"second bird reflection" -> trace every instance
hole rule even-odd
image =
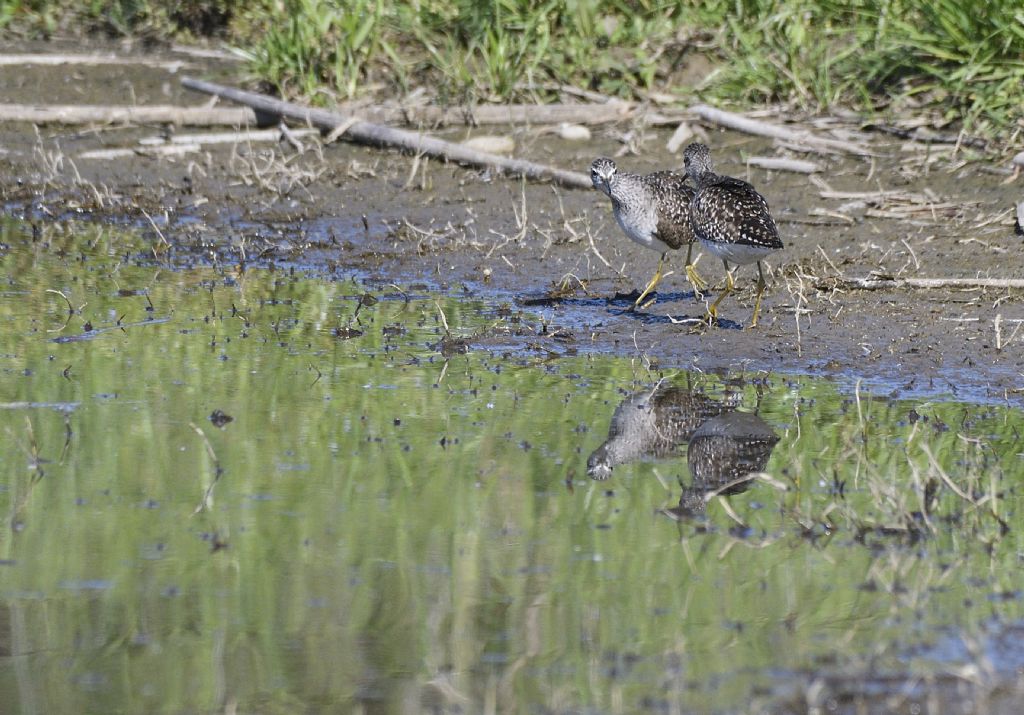
[[[737,401],[719,401],[692,390],[660,383],[652,388],[634,393],[621,402],[613,414],[607,440],[590,455],[587,464],[588,475],[597,480],[609,479],[615,466],[645,459],[662,459],[682,454],[682,446],[686,445],[691,482],[688,486],[680,480],[683,491],[678,508],[669,510],[674,517],[702,512],[707,494],[726,487],[722,494],[740,493],[751,483],[742,479],[748,475],[763,470],[779,438],[768,424],[755,414],[736,411]]]
[[[706,509],[708,494],[734,495],[745,491],[754,481],[745,478],[752,474],[763,471],[779,438],[770,425],[757,415],[744,412],[732,411],[706,421],[691,436],[686,453],[691,479],[689,487],[681,482],[682,491],[678,507],[666,510],[669,515],[677,518],[699,514]]]

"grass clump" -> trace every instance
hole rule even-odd
[[[932,0],[859,0],[851,3],[828,0],[793,0],[781,4],[762,0],[740,0],[734,13],[724,12],[723,4],[705,7],[706,14],[724,20],[716,44],[725,61],[720,77],[708,88],[722,99],[741,98],[754,102],[784,100],[812,110],[844,105],[866,113],[926,107],[934,110],[944,123],[959,122],[969,129],[986,133],[1013,128],[1024,96],[1024,8],[1014,0]]]
[[[543,100],[555,96],[555,88],[566,84],[622,98],[645,98],[651,90],[739,105],[782,102],[811,113],[844,105],[869,115],[930,107],[938,123],[960,123],[973,132],[994,133],[1014,128],[1024,97],[1024,10],[1018,0],[547,0],[419,0],[402,4],[373,0],[183,0],[94,0],[84,7],[69,0],[0,0],[0,27],[19,25],[50,33],[73,24],[67,17],[85,18],[84,26],[114,34],[141,34],[152,37],[221,35],[247,54],[253,73],[286,95],[351,97],[374,87],[404,91],[424,85],[442,102]]]
[[[51,37],[57,35],[72,35],[82,33],[100,33],[110,36],[130,36],[157,42],[175,37],[226,37],[236,9],[242,6],[237,0],[89,0],[82,2],[75,0],[0,0],[0,30],[11,31],[26,37]]]
[[[262,26],[260,38],[251,49],[245,51],[254,73],[286,94],[314,95],[323,85],[333,91],[352,96],[369,72],[369,61],[395,61],[396,57],[386,39],[382,26],[384,18],[384,2],[380,0],[351,0],[341,3],[330,0],[284,0],[278,3],[269,3],[253,15],[257,26]]]

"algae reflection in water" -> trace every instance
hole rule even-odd
[[[138,238],[86,225],[51,226],[35,237],[24,224],[6,223],[2,235],[5,284],[0,311],[0,508],[0,700],[13,712],[297,712],[371,707],[391,710],[628,711],[668,704],[726,710],[800,691],[803,675],[871,664],[892,673],[928,674],[951,666],[927,646],[938,638],[970,638],[1021,618],[1017,569],[1021,413],[1010,407],[891,400],[804,378],[650,374],[631,360],[585,354],[552,361],[528,347],[540,321],[486,304],[385,287],[363,300],[364,288],[338,278],[305,278],[279,270],[167,269]],[[663,379],[664,388],[697,397],[714,411],[755,413],[777,436],[758,478],[744,492],[709,501],[705,514],[679,515],[681,485],[691,485],[685,440],[650,457],[616,464],[607,482],[586,478],[588,457],[605,442],[615,410]],[[458,337],[485,335],[502,348],[460,353]],[[234,419],[219,426],[209,417],[217,410]],[[445,342],[440,307],[455,339]],[[1001,673],[1021,665],[1007,660],[993,665]]]

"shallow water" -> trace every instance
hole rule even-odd
[[[992,647],[1021,626],[1020,523],[1024,414],[1010,406],[890,399],[846,384],[793,376],[651,372],[641,360],[565,350],[535,315],[401,285],[372,291],[337,278],[221,266],[167,267],[161,254],[131,235],[75,223],[34,233],[23,224],[5,223],[0,237],[5,283],[0,304],[0,514],[0,702],[17,704],[11,712],[251,712],[390,711],[631,712],[639,709],[741,711],[822,697],[814,676],[885,677],[882,695],[899,694],[915,678],[973,668],[971,684],[994,688],[1021,665],[1017,649]],[[617,434],[604,482],[589,478],[614,421]]]

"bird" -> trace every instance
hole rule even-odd
[[[633,393],[618,405],[612,417],[607,440],[591,453],[587,462],[587,473],[594,480],[607,480],[616,466],[642,459],[660,459],[672,456],[690,437],[694,430],[706,420],[736,407],[730,402],[718,401],[700,392],[659,382],[652,387]]]
[[[679,506],[665,511],[667,515],[676,518],[704,513],[709,495],[731,495],[743,492],[752,485],[751,474],[763,471],[779,438],[771,426],[757,415],[736,410],[725,412],[704,422],[693,431],[687,444],[687,461],[692,483],[688,486],[679,481],[682,487]]]
[[[614,215],[619,225],[629,238],[641,245],[661,252],[657,271],[635,302],[633,308],[637,308],[663,277],[662,271],[668,252],[687,245],[686,270],[687,277],[697,293],[706,288],[706,282],[701,278],[691,260],[694,237],[689,213],[694,191],[686,182],[686,175],[669,170],[643,175],[619,172],[613,159],[602,157],[594,160],[591,166],[591,185],[611,198]]]
[[[690,207],[690,220],[694,236],[713,254],[722,259],[726,272],[726,288],[708,309],[708,323],[716,320],[719,303],[732,291],[734,284],[730,263],[736,265],[756,263],[758,270],[757,296],[750,327],[756,327],[765,284],[761,260],[784,247],[765,198],[748,182],[714,173],[709,147],[700,143],[692,143],[684,150],[684,166],[686,174],[694,184],[694,194]]]

